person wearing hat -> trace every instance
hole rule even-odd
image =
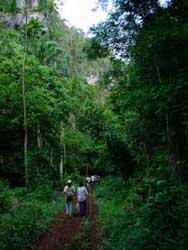
[[[73,208],[73,198],[75,191],[75,189],[73,185],[72,187],[72,182],[73,181],[69,180],[68,179],[67,184],[64,188],[64,191],[63,192],[65,196],[66,200],[66,214],[70,216],[72,216]]]

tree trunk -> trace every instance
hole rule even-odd
[[[63,138],[64,140],[63,136],[64,138],[64,133],[63,122],[61,122],[60,135],[60,178],[64,177],[63,176]]]
[[[162,80],[161,82],[161,77],[160,70],[158,65],[156,65],[156,70],[158,78],[159,83],[161,84]]]
[[[63,155],[61,153],[60,158],[60,178],[64,177],[63,176]]]
[[[50,153],[50,165],[53,165],[53,148],[51,148]]]
[[[188,122],[187,117],[186,115],[186,120],[185,133],[187,145],[188,145]]]
[[[74,130],[76,129],[76,118],[74,114],[70,114],[69,120],[71,125]]]
[[[65,174],[67,172],[66,165],[66,147],[64,142],[63,141],[64,154],[64,164]],[[64,135],[63,136],[64,138]]]
[[[170,151],[170,140],[169,127],[169,116],[167,112],[166,115],[166,132],[167,142],[168,154]]]
[[[88,175],[88,164],[86,167],[86,178]]]
[[[23,111],[23,116],[24,122],[23,120],[24,126],[24,157],[25,175],[25,184],[27,188],[28,186],[29,179],[28,172],[28,138],[27,121],[27,115],[26,102],[26,98],[25,81],[25,68],[27,53],[28,41],[27,18],[27,0],[25,2],[25,16],[26,20],[25,29],[25,42],[23,59],[22,64],[22,72],[21,76],[22,82],[22,93]]]
[[[41,150],[42,145],[41,136],[40,123],[38,120],[37,134],[37,142],[38,150]]]

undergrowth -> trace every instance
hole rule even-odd
[[[52,189],[51,183],[47,182],[42,183],[34,190],[29,192],[24,188],[20,188],[10,189],[7,185],[0,181],[0,250],[24,250],[29,249],[32,245],[38,238],[47,228],[50,223],[54,220],[55,216],[63,207],[63,200],[60,194]]]
[[[132,179],[127,182],[119,177],[106,177],[96,189],[95,194],[97,202],[99,206],[99,218],[103,234],[103,249],[106,250],[183,250],[188,249],[188,215],[187,211],[188,203],[188,191],[187,187],[180,185],[175,178],[175,176],[172,169],[168,169],[168,174],[161,174],[161,171],[164,171],[164,166],[159,166],[154,175],[142,178],[138,178]]]

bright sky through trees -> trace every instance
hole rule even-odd
[[[107,16],[108,13],[100,8],[99,8],[95,11],[92,10],[96,8],[96,5],[97,1],[95,0],[63,0],[63,4],[60,8],[60,15],[65,19],[66,19],[69,24],[81,29],[85,31],[86,33],[89,29],[89,28],[98,23],[105,20]],[[165,6],[168,1],[169,3],[169,0],[160,0],[161,4]],[[108,11],[111,7],[111,4],[110,2],[108,9]]]
[[[63,18],[67,20],[69,24],[82,29],[86,32],[88,31],[91,26],[105,20],[107,16],[107,12],[103,11],[100,7],[95,11],[93,11],[96,7],[97,0],[64,0],[62,5],[60,9],[60,14]],[[110,9],[110,5],[109,3],[109,7]]]

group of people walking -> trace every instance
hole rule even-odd
[[[86,209],[87,199],[89,195],[88,189],[84,186],[83,182],[81,182],[80,181],[79,186],[76,191],[73,185],[71,180],[68,180],[63,192],[65,196],[66,202],[66,213],[68,216],[72,216],[74,203],[75,202],[74,197],[76,193],[76,200],[77,200],[76,204],[76,208],[79,212],[80,216],[85,216],[86,214]]]
[[[86,178],[87,184],[87,186],[95,186],[96,183],[99,182],[100,178],[100,176],[96,175],[92,175],[91,177],[87,176]]]

